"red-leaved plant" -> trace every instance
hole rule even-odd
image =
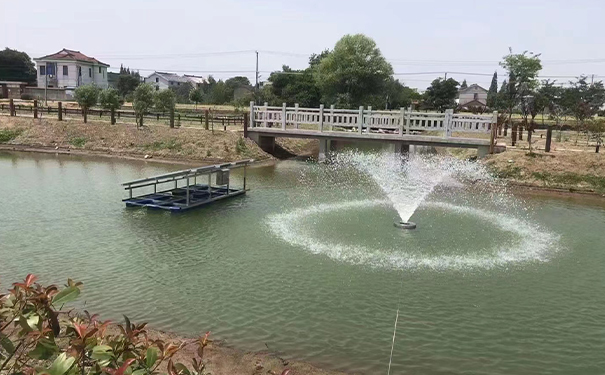
[[[153,375],[161,373],[172,375],[205,375],[205,364],[203,360],[204,349],[209,343],[209,332],[197,339],[174,343],[157,339],[152,341],[148,336],[145,323],[137,325],[124,316],[125,323],[117,325],[119,331],[111,335],[110,321],[99,321],[97,315],[91,315],[85,310],[85,317],[74,317],[71,312],[60,312],[62,306],[76,299],[80,293],[82,283],[69,280],[64,288],[60,290],[56,285],[43,286],[36,282],[36,276],[29,274],[23,282],[14,283],[8,293],[0,296],[0,374],[21,375],[98,375],[102,374],[117,375]],[[174,355],[188,345],[197,345],[197,350],[190,366],[174,361]],[[65,315],[65,319],[58,318],[60,313]],[[66,328],[60,327],[63,322]]]

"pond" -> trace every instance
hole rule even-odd
[[[299,161],[288,161],[248,169],[249,194],[179,215],[123,207],[121,182],[175,170],[183,166],[118,159],[0,152],[0,280],[2,288],[32,272],[44,282],[64,283],[68,277],[85,282],[79,307],[103,314],[101,318],[120,320],[123,313],[136,321],[149,321],[153,327],[191,336],[210,330],[213,337],[243,350],[269,350],[332,369],[365,373],[387,373],[396,312],[400,308],[391,373],[437,374],[452,373],[519,374],[597,374],[605,368],[605,207],[581,200],[534,197],[519,198],[499,191],[498,184],[483,187],[446,179],[428,194],[410,218],[419,225],[415,231],[404,231],[392,225],[398,214],[379,183],[360,174],[334,172],[335,168]],[[233,180],[241,180],[241,174],[234,173]]]

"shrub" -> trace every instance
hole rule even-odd
[[[87,123],[87,116],[89,108],[90,108],[96,105],[98,100],[100,90],[95,84],[90,84],[77,87],[74,93],[74,97],[82,109],[84,117],[84,123]]]
[[[115,89],[110,87],[101,91],[99,94],[99,103],[102,108],[109,110],[115,109],[119,109],[124,102],[120,99],[119,92]]]
[[[34,100],[34,97],[30,94],[22,94],[21,96],[21,100]]]
[[[7,143],[14,139],[22,133],[22,131],[21,130],[1,129],[0,130],[0,143]]]
[[[84,147],[87,141],[87,139],[83,137],[73,137],[75,138],[70,139],[69,143],[74,146],[77,147]]]
[[[36,282],[36,277],[30,274],[21,282],[14,283],[8,293],[0,296],[0,373],[6,374],[57,375],[76,375],[80,374],[95,375],[107,374],[114,375],[146,375],[157,374],[164,367],[170,375],[201,375],[205,373],[205,364],[203,360],[204,349],[208,344],[208,333],[198,339],[176,343],[159,340],[149,340],[145,324],[133,324],[125,315],[123,324],[118,325],[119,333],[110,333],[110,321],[100,321],[97,315],[90,315],[86,310],[83,318],[74,317],[72,311],[64,313],[68,319],[59,319],[59,308],[77,298],[81,291],[81,283],[68,279],[66,286],[61,289],[55,285],[44,286]],[[173,359],[174,355],[188,345],[195,345],[197,349],[190,368],[181,363],[174,363]]]

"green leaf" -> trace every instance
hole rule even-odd
[[[142,375],[147,374],[147,370],[145,369],[138,369],[138,370],[133,371],[131,375]]]
[[[60,351],[53,338],[41,338],[37,343],[35,348],[27,354],[32,358],[36,359],[45,360],[51,358],[52,356]]]
[[[91,358],[103,363],[109,361],[113,358],[113,351],[111,347],[107,345],[100,345],[93,347],[92,351]]]
[[[74,300],[78,297],[80,293],[80,289],[79,288],[74,286],[71,286],[66,288],[56,295],[53,300],[53,305],[58,306],[62,305],[68,302],[70,302]]]
[[[151,369],[154,365],[158,358],[159,352],[158,348],[153,347],[149,347],[146,354],[145,361],[147,368]]]
[[[180,363],[175,363],[177,364],[174,364],[175,369],[181,374],[184,375],[191,375],[191,374],[189,370],[184,364]]]
[[[64,375],[70,368],[73,364],[76,358],[71,357],[67,357],[67,353],[61,353],[55,360],[52,364],[48,371],[49,375]]]
[[[33,314],[28,316],[24,315],[21,315],[18,320],[19,325],[27,332],[31,332],[38,329],[37,325],[40,321],[40,319],[38,315]]]
[[[11,340],[5,335],[1,333],[0,334],[0,345],[8,354],[12,354],[14,352],[15,348]]]

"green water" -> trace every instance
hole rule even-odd
[[[0,281],[4,290],[9,283],[33,272],[45,282],[63,283],[67,276],[85,282],[81,307],[101,313],[103,318],[119,319],[123,313],[137,321],[150,321],[154,327],[189,335],[212,330],[212,336],[244,350],[269,349],[286,357],[305,360],[329,368],[354,372],[386,374],[396,309],[401,306],[393,359],[392,374],[603,374],[605,370],[605,208],[592,204],[562,199],[529,198],[502,212],[489,205],[493,193],[457,186],[442,186],[432,193],[412,218],[420,227],[411,233],[395,229],[392,224],[397,215],[376,186],[365,180],[331,181],[319,167],[296,161],[251,169],[248,174],[249,195],[180,215],[124,208],[119,183],[183,167],[141,162],[62,156],[0,153]]]

